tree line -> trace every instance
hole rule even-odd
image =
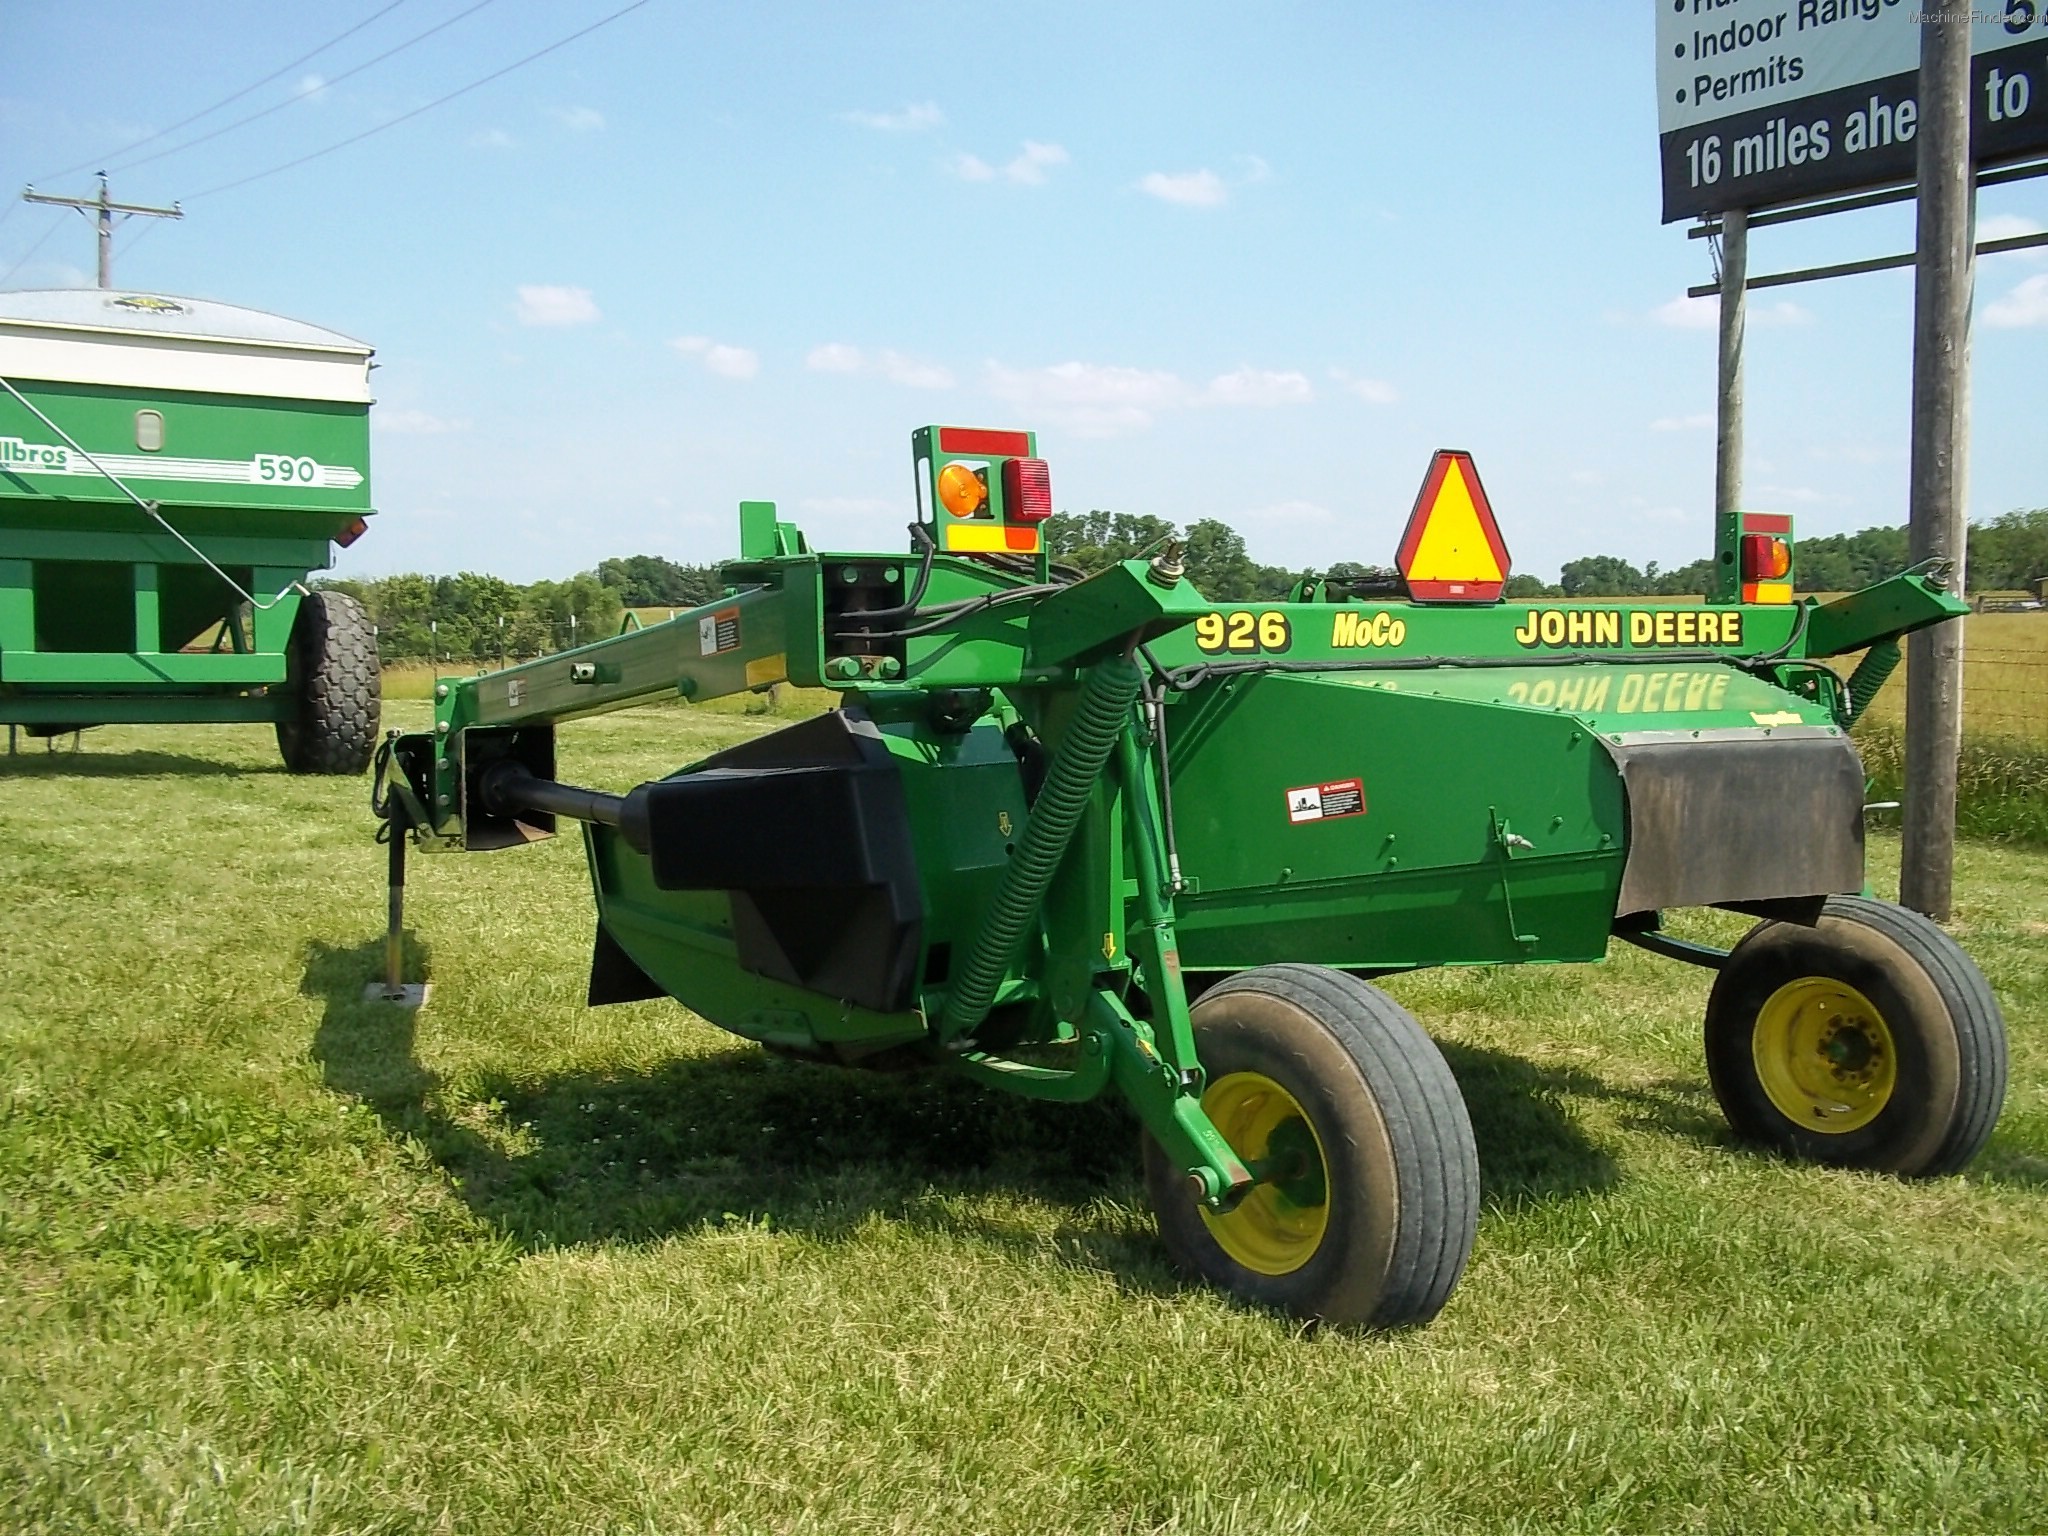
[[[386,662],[418,660],[481,664],[529,657],[617,633],[626,609],[689,609],[711,601],[725,591],[717,566],[678,563],[657,555],[614,558],[565,580],[517,584],[479,573],[436,576],[414,573],[364,580],[327,580],[320,584],[356,595],[378,628],[379,651]],[[1242,535],[1220,519],[1199,519],[1183,529],[1158,516],[1093,510],[1058,514],[1046,523],[1047,547],[1063,563],[1090,573],[1179,537],[1188,577],[1204,595],[1222,603],[1284,599],[1305,572],[1255,561]],[[1513,599],[1703,595],[1712,571],[1706,558],[1664,571],[1655,561],[1642,568],[1614,556],[1596,555],[1565,562],[1555,584],[1523,572],[1510,578],[1506,594]],[[1796,587],[1802,591],[1853,591],[1909,566],[1905,528],[1879,528],[1796,540]],[[1971,592],[2021,589],[2048,577],[2048,507],[2011,512],[1969,527],[1968,584]],[[1341,577],[1370,574],[1363,565],[1341,561],[1316,574]]]

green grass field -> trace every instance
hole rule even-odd
[[[1139,1199],[1134,1130],[1117,1113],[997,1101],[942,1077],[862,1077],[770,1059],[666,1004],[583,1007],[591,916],[579,844],[414,861],[412,958],[437,988],[418,1019],[358,999],[376,963],[384,878],[361,783],[287,778],[266,732],[238,727],[92,731],[82,749],[0,762],[0,1528],[8,1532],[1511,1532],[2018,1531],[2048,1524],[2048,858],[2004,847],[1965,845],[1957,929],[2003,997],[2015,1069],[2002,1127],[1969,1175],[1920,1185],[1778,1163],[1727,1144],[1698,1057],[1705,975],[1621,948],[1606,967],[1428,973],[1393,985],[1438,1036],[1472,1104],[1487,1191],[1476,1256],[1439,1322],[1393,1338],[1309,1332],[1175,1281]],[[742,714],[658,708],[585,722],[562,733],[564,776],[620,789],[769,724]],[[1880,890],[1893,884],[1897,846],[1880,835],[1872,852]]]

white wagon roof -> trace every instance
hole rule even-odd
[[[289,318],[209,300],[117,290],[65,289],[0,292],[0,376],[15,381],[60,382],[152,390],[183,390],[251,396],[369,403],[369,345],[344,335]]]

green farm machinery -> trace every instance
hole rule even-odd
[[[286,767],[304,773],[363,773],[377,742],[381,685],[373,631],[359,606],[345,593],[307,590],[304,579],[367,529],[369,347],[294,320],[208,301],[92,289],[0,294],[0,724],[48,737],[103,723],[273,721]]]
[[[1287,601],[1216,605],[1190,586],[1171,543],[1088,576],[1064,570],[1044,547],[1050,480],[1031,433],[930,427],[912,438],[919,512],[908,554],[816,553],[770,503],[745,503],[726,596],[667,623],[438,687],[433,729],[388,737],[373,782],[391,863],[389,976],[396,989],[406,846],[503,850],[581,823],[597,905],[589,1003],[672,996],[715,1024],[779,1051],[855,1066],[929,1062],[1014,1093],[1067,1102],[1120,1093],[1141,1124],[1145,1180],[1165,1244],[1182,1268],[1254,1303],[1325,1321],[1393,1327],[1434,1317],[1460,1277],[1475,1231],[1479,1186],[1473,1131],[1455,1080],[1431,1039],[1373,979],[1423,966],[1601,961],[1613,937],[1717,971],[1704,1028],[1712,1087],[1738,1135],[1795,1157],[1914,1176],[1959,1170],[1988,1137],[2005,1092],[2005,1036],[1997,1005],[1970,959],[1931,922],[1864,894],[1865,775],[1847,730],[1897,657],[1897,637],[1965,611],[1930,572],[1905,573],[1840,601],[1792,600],[1790,523],[1754,513],[1721,529],[1719,600],[1688,606],[1503,602],[1507,556],[1468,455],[1438,454],[1391,571],[1301,580]],[[699,701],[786,682],[837,691],[839,706],[618,794],[559,781],[554,730],[568,720],[663,696]],[[1728,952],[1667,933],[1661,914],[1683,906],[1733,909],[1758,923]],[[1824,659],[1866,653],[1846,681]]]

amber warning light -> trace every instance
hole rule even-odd
[[[1749,603],[1789,603],[1793,598],[1792,567],[1792,518],[1781,514],[1746,512],[1741,515],[1739,554],[1742,601]]]
[[[1479,604],[1501,600],[1511,561],[1469,452],[1440,449],[1434,456],[1401,540],[1395,561],[1413,599],[1425,602]]]

